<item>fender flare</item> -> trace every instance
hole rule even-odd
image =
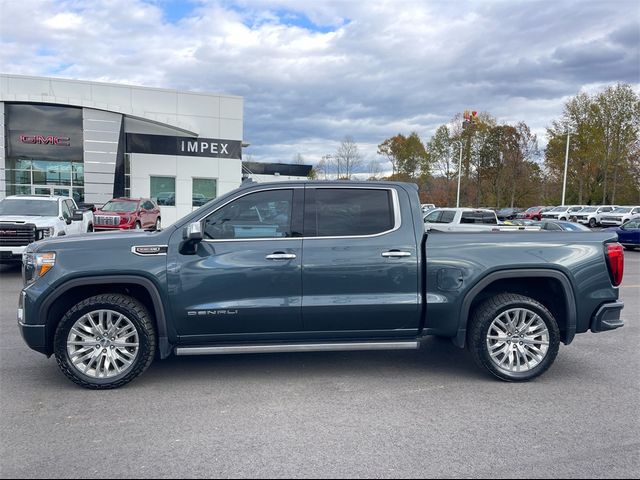
[[[93,276],[77,278],[68,281],[57,287],[53,293],[44,300],[39,309],[40,318],[46,318],[49,310],[54,302],[64,295],[68,291],[79,286],[114,284],[133,284],[143,287],[148,293],[152,301],[155,315],[156,324],[158,332],[158,346],[161,359],[166,358],[171,355],[173,347],[169,341],[168,334],[168,328],[164,305],[160,294],[154,282],[145,277],[133,275],[106,275],[102,276]]]
[[[551,278],[559,281],[564,293],[565,312],[567,320],[565,345],[571,344],[575,336],[577,321],[577,310],[575,297],[571,282],[565,274],[559,271],[551,269],[515,269],[513,270],[503,270],[490,273],[478,281],[467,293],[462,302],[460,310],[457,335],[452,339],[454,344],[461,348],[465,348],[467,327],[471,305],[479,293],[492,283],[498,280],[514,278],[530,277],[541,278]]]

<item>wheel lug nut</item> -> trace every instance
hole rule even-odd
[[[111,349],[114,349],[116,347],[113,345],[111,345]]]
[[[102,353],[106,353],[107,351],[107,349],[103,349],[102,352]]]

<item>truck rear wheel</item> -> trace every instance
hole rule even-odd
[[[121,294],[101,294],[84,300],[72,307],[64,316],[57,327],[54,340],[55,356],[59,367],[64,374],[74,382],[83,387],[93,389],[112,389],[126,384],[145,371],[151,363],[154,357],[156,341],[155,333],[149,313],[143,305],[134,298]]]
[[[558,325],[550,311],[538,301],[523,295],[504,293],[493,296],[480,305],[474,312],[468,334],[468,347],[476,363],[498,378],[507,381],[528,381],[544,373],[554,361],[559,350],[560,336]]]

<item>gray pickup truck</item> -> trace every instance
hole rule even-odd
[[[459,233],[425,232],[417,189],[411,184],[376,182],[304,182],[247,185],[204,205],[169,228],[158,232],[104,233],[38,241],[28,246],[23,263],[25,286],[19,297],[18,319],[23,338],[30,347],[48,356],[54,354],[60,368],[71,380],[84,387],[99,389],[121,387],[146,370],[156,356],[354,350],[417,349],[425,336],[449,337],[457,347],[467,347],[479,365],[503,381],[527,381],[545,372],[554,361],[561,343],[570,344],[576,333],[608,331],[623,326],[618,288],[622,280],[624,256],[614,233],[514,232]]]

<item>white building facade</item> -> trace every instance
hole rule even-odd
[[[0,79],[0,199],[13,194],[52,194],[73,196],[78,202],[102,204],[114,197],[152,198],[161,205],[163,226],[169,225],[205,202],[238,187],[242,179],[243,97],[71,80],[1,74]]]

